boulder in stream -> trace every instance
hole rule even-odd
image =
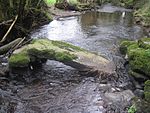
[[[150,69],[150,38],[143,38],[136,41],[123,41],[121,44],[120,50],[121,50],[123,54],[127,54],[129,62],[129,68],[130,66],[129,73],[133,79],[134,77],[133,82],[136,87],[136,84],[134,83],[138,83],[135,81],[138,81],[142,87],[141,89],[144,89],[144,99],[143,99],[136,97],[133,100],[132,105],[128,111],[130,113],[134,111],[137,113],[149,113],[150,111],[149,107],[150,103]],[[143,95],[143,91],[141,90],[140,89],[140,93],[141,97]],[[136,94],[138,90],[141,88],[137,88],[135,92]]]
[[[150,78],[150,38],[143,38],[137,41],[123,41],[121,44],[120,50],[121,50],[123,54],[127,54],[129,62],[129,65],[132,71],[132,73],[134,72],[138,73],[142,74],[142,75],[146,77],[142,77],[143,78],[147,77]],[[141,75],[139,76],[139,74],[138,75],[138,76],[133,76],[138,79],[140,77],[141,78]],[[136,74],[131,74],[134,75]]]

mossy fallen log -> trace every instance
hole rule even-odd
[[[16,46],[22,39],[23,38],[17,38],[17,39],[5,45],[0,47],[0,55],[7,53],[10,49]]]
[[[10,68],[17,67],[24,67],[28,66],[33,62],[37,61],[37,59],[47,59],[59,61],[64,63],[65,64],[75,68],[79,70],[84,70],[87,72],[89,72],[96,75],[96,73],[98,74],[102,74],[115,75],[115,67],[112,62],[100,56],[93,53],[87,51],[78,47],[64,42],[58,41],[54,41],[46,39],[35,39],[37,40],[33,40],[30,44],[26,45],[19,49],[14,51],[14,52],[9,59],[9,64]]]

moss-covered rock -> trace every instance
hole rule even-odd
[[[120,51],[122,54],[126,54],[127,53],[127,49],[130,45],[135,44],[137,43],[134,41],[122,41],[120,45]]]
[[[147,50],[139,48],[134,48],[136,49],[131,49],[128,51],[129,63],[132,70],[136,71],[141,72],[149,76],[150,76],[150,50],[149,49]]]
[[[145,99],[146,101],[150,102],[150,80],[147,80],[145,83],[144,91]]]
[[[30,57],[26,54],[28,53],[23,53],[25,52],[18,54],[16,54],[12,55],[9,60],[9,66],[12,67],[24,67],[28,66],[28,65],[30,62]]]
[[[148,102],[143,99],[141,99],[137,97],[135,97],[132,101],[132,106],[134,107],[131,107],[130,111],[136,111],[134,112],[127,112],[130,113],[150,113],[150,109],[149,105],[150,107],[150,102]],[[129,111],[129,110],[128,109],[128,111]]]
[[[150,49],[150,38],[143,38],[139,40],[138,39],[138,43],[139,47],[146,49]]]
[[[137,74],[133,73],[134,72],[140,73],[144,75],[148,75],[146,76],[150,77],[150,38],[145,38],[141,39],[137,41],[123,41],[120,46],[120,49],[121,53],[126,54],[128,55],[129,63],[130,67],[132,71],[131,75],[136,75],[137,77]]]
[[[138,21],[140,19],[141,24],[145,26],[150,26],[150,1],[148,0],[147,0],[144,5],[140,5],[142,6],[136,11],[135,12],[134,14],[138,19],[139,17]],[[142,2],[143,2],[143,1],[142,0]]]

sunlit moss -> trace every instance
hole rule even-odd
[[[150,49],[150,38],[142,38],[142,39],[138,41],[139,48],[140,47],[146,49]]]
[[[18,50],[16,51],[19,51],[15,53],[10,57],[9,62],[10,67],[22,67],[29,66],[27,65],[31,62],[34,62],[36,58],[41,59],[50,59],[60,61],[70,61],[77,58],[77,56],[73,53],[79,52],[77,51],[82,51],[84,50],[80,48],[64,42],[57,41],[53,41],[46,39],[36,39],[32,41],[31,44],[29,44],[25,46]]]
[[[9,59],[9,66],[12,67],[24,67],[28,66],[30,62],[30,58],[27,53],[22,52],[24,53],[13,54]]]
[[[126,54],[127,52],[127,47],[128,47],[133,44],[137,44],[136,43],[135,41],[122,41],[120,45],[120,51],[122,54]]]
[[[79,47],[72,45],[71,44],[60,41],[52,41],[52,44],[59,47],[65,49],[70,50],[74,51],[72,50],[79,51],[84,51],[82,50],[86,51],[85,50]]]
[[[150,76],[150,48],[149,44],[150,40],[149,38],[144,38],[137,41],[138,42],[132,41],[123,41],[121,44],[121,45],[120,49],[123,54],[127,54],[128,55],[129,63],[131,70],[135,72],[139,72],[144,74]]]
[[[136,113],[137,110],[135,105],[134,104],[128,109],[128,113]]]

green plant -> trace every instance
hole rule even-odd
[[[136,113],[137,110],[135,105],[134,104],[128,109],[128,113]]]

